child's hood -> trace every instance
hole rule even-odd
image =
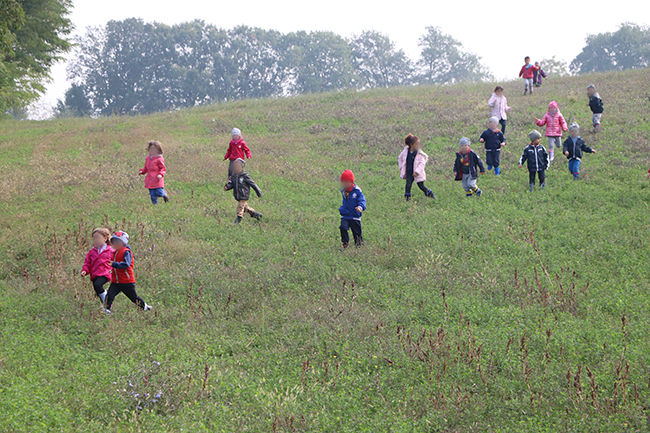
[[[232,145],[236,145],[244,143],[244,141],[242,137],[240,137],[240,139],[236,141],[235,140],[231,140],[230,143]]]
[[[592,96],[591,94],[591,98],[596,98],[600,99],[600,96],[598,92],[595,92]]]
[[[557,102],[556,101],[552,101],[549,105],[548,110],[548,114],[552,116],[554,116],[560,114],[559,106]],[[553,109],[554,107],[557,111],[555,113],[551,113],[551,109]]]

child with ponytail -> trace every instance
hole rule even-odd
[[[420,190],[424,193],[426,197],[436,199],[432,190],[427,188],[424,183],[426,179],[425,167],[429,156],[421,150],[421,144],[420,139],[416,136],[409,134],[405,139],[405,147],[399,156],[398,161],[400,172],[400,177],[406,180],[405,195],[406,202],[411,199],[411,194],[412,184],[415,182]]]

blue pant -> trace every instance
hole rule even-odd
[[[568,169],[570,173],[574,174],[574,176],[578,174],[581,161],[577,159],[570,159],[568,162]]]
[[[153,204],[158,204],[158,198],[161,197],[161,198],[166,196],[166,192],[165,192],[164,188],[156,188],[154,189],[149,189],[150,195],[151,200]]]

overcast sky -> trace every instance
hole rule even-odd
[[[570,62],[581,50],[587,35],[616,30],[619,24],[627,21],[647,25],[650,18],[650,3],[646,0],[619,0],[615,2],[600,0],[533,1],[519,0],[480,1],[476,0],[439,0],[429,1],[401,0],[397,2],[360,0],[329,0],[323,1],[271,0],[184,0],[177,2],[154,0],[75,0],[71,18],[76,28],[75,33],[83,33],[86,27],[102,25],[108,21],[134,17],[170,24],[199,19],[223,28],[245,25],[287,32],[301,30],[328,30],[346,36],[372,29],[388,34],[394,42],[415,60],[419,54],[417,40],[425,31],[425,26],[437,26],[463,43],[466,49],[478,54],[499,80],[517,77],[525,55],[530,55],[534,61],[554,56]],[[65,65],[61,63],[53,69],[53,81],[40,105],[52,105],[62,96],[69,85],[66,80]]]

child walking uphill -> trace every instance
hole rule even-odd
[[[236,225],[240,223],[244,214],[247,213],[253,218],[260,220],[263,215],[247,205],[250,198],[250,189],[253,188],[258,197],[262,197],[262,192],[247,172],[243,171],[246,163],[243,159],[238,159],[233,162],[232,167],[233,172],[228,182],[224,188],[226,191],[233,190],[233,196],[238,202],[236,219],[234,223]]]
[[[531,142],[524,150],[519,162],[519,169],[523,166],[524,162],[527,162],[527,166],[529,173],[529,191],[532,192],[534,188],[536,174],[538,178],[541,188],[545,188],[545,172],[548,168],[550,164],[546,150],[541,144],[542,135],[538,131],[534,130],[527,135]]]
[[[542,85],[542,78],[547,78],[547,77],[546,73],[542,70],[539,62],[535,62],[535,67],[539,69],[533,71],[533,81],[534,87],[541,87]]]
[[[362,214],[366,209],[366,200],[361,190],[355,183],[355,176],[351,170],[345,170],[342,174],[340,179],[341,183],[342,205],[339,209],[341,218],[340,229],[342,245],[342,250],[349,248],[349,235],[348,230],[352,231],[354,241],[357,248],[364,244],[362,235],[361,218]]]
[[[530,64],[530,57],[526,55],[525,59],[525,63],[520,70],[519,77],[523,77],[525,87],[524,94],[525,96],[529,90],[531,95],[533,94],[533,84],[534,72],[539,69],[534,65]]]
[[[252,158],[252,154],[246,143],[243,140],[241,134],[241,130],[237,128],[232,128],[232,138],[229,144],[229,147],[224,157],[224,161],[228,159],[229,161],[228,177],[232,176],[232,171],[233,163],[238,159],[246,160]]]
[[[568,168],[570,173],[572,173],[574,180],[579,180],[579,169],[583,152],[588,153],[596,153],[596,151],[586,145],[584,141],[579,135],[580,127],[576,122],[573,122],[570,127],[570,137],[565,140],[563,146],[564,153],[568,160]]]
[[[149,141],[147,150],[148,154],[145,160],[144,168],[139,170],[139,175],[145,175],[145,188],[149,189],[151,200],[153,204],[158,204],[158,198],[161,197],[165,202],[169,202],[169,198],[164,188],[164,179],[166,172],[166,167],[164,162],[162,146],[159,141]]]
[[[507,112],[511,111],[511,107],[508,106],[506,97],[503,94],[505,89],[501,86],[496,86],[494,92],[488,102],[488,105],[491,109],[491,117],[498,117],[502,132],[504,135],[506,131],[507,117]]]
[[[597,92],[594,84],[590,84],[587,88],[587,93],[589,97],[589,101],[588,105],[592,112],[592,120],[594,132],[599,132],[600,130],[602,113],[604,112],[603,102],[598,92]]]
[[[115,297],[120,293],[124,293],[128,298],[142,310],[147,311],[152,309],[151,305],[146,304],[144,300],[137,295],[136,290],[136,282],[134,272],[134,259],[129,244],[129,236],[126,232],[118,231],[113,234],[111,238],[111,244],[115,251],[113,260],[109,262],[112,269],[112,281],[109,287],[105,302],[105,311],[110,315]]]
[[[480,175],[485,173],[484,165],[480,158],[470,147],[471,143],[468,138],[462,137],[459,142],[459,151],[456,155],[454,166],[455,181],[462,181],[462,185],[467,197],[471,197],[474,195],[481,196],[482,192],[477,186],[477,182],[480,169]]]
[[[550,159],[549,162],[554,160],[554,148],[557,146],[560,150],[562,143],[561,138],[562,140],[563,131],[567,131],[568,127],[556,101],[552,101],[550,104],[547,112],[542,119],[535,118],[536,126],[542,126],[546,125],[546,137],[548,138]]]
[[[488,122],[489,128],[482,133],[479,142],[484,143],[486,154],[486,161],[488,170],[491,170],[494,166],[494,172],[498,177],[500,174],[500,159],[501,147],[506,145],[504,134],[498,129],[498,117],[491,117]]]
[[[89,276],[96,294],[99,298],[103,306],[107,294],[104,288],[105,284],[110,282],[112,271],[110,263],[113,259],[115,251],[108,243],[111,236],[110,231],[105,228],[97,228],[92,231],[93,246],[88,253],[85,259],[81,273],[82,276]]]
[[[427,188],[424,184],[426,180],[425,166],[429,156],[421,150],[421,144],[420,139],[416,136],[409,134],[405,139],[405,147],[399,156],[398,161],[400,172],[400,177],[406,180],[405,197],[408,202],[411,198],[411,191],[413,182],[415,182],[420,190],[428,197],[435,199],[435,196],[432,190]]]

